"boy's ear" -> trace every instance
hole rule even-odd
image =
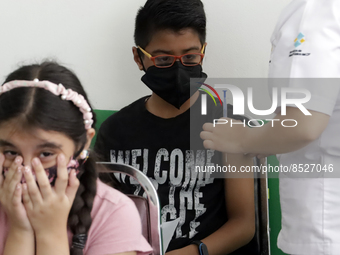
[[[143,65],[140,58],[138,53],[138,49],[136,47],[132,47],[133,54],[134,60],[136,63],[139,69],[139,70],[143,71],[144,70]]]

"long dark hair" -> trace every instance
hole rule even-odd
[[[45,89],[28,87],[26,88],[17,88],[4,93],[0,97],[0,124],[10,120],[18,120],[18,123],[24,127],[33,128],[39,128],[48,131],[54,131],[62,133],[74,141],[76,147],[76,151],[74,157],[77,157],[83,149],[87,141],[87,130],[85,129],[83,116],[78,107],[74,105],[71,101],[63,100]],[[96,191],[96,184],[97,176],[95,159],[92,152],[87,161],[81,165],[78,176],[80,184],[68,218],[68,225],[74,236],[78,236],[87,233],[92,223],[91,212]],[[46,80],[56,84],[62,83],[66,89],[71,89],[82,95],[88,101],[87,96],[79,80],[73,72],[62,66],[54,62],[44,62],[41,64],[36,64],[23,66],[10,74],[9,74],[4,83],[15,80],[32,80],[36,78],[42,81]],[[72,246],[70,250],[71,255],[83,255],[82,248],[77,248]]]

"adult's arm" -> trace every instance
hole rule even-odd
[[[268,123],[260,128],[253,128],[245,127],[242,125],[230,125],[231,119],[228,119],[229,123],[222,125],[217,125],[213,128],[213,124],[209,123],[204,124],[201,137],[204,141],[204,146],[207,148],[214,149],[230,153],[245,153],[268,154],[279,154],[291,152],[300,149],[304,147],[318,138],[326,128],[329,121],[330,116],[326,114],[315,111],[310,111],[312,115],[308,116],[304,115],[298,108],[291,107],[287,107],[287,112],[286,116],[278,115],[273,119],[279,120],[277,121]],[[286,119],[294,119],[298,123],[296,127],[285,127],[280,123]]]

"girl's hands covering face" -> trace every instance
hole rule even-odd
[[[33,158],[32,163],[36,177],[36,182],[34,179],[32,173],[32,169],[26,166],[23,171],[27,183],[23,185],[23,200],[28,216],[36,235],[45,234],[53,234],[66,233],[68,216],[74,200],[79,184],[79,180],[77,179],[75,170],[72,170],[68,175],[67,168],[67,163],[64,155],[59,153],[57,160],[57,178],[54,187],[51,187],[50,183],[41,162],[38,158]]]
[[[17,156],[9,168],[5,179],[3,176],[4,167],[3,166],[5,159],[4,155],[0,152],[0,204],[4,209],[9,220],[10,226],[12,228],[25,231],[33,231],[32,227],[29,220],[24,206],[22,202],[22,188],[21,181],[23,173],[23,168],[22,164],[23,160],[21,156]]]

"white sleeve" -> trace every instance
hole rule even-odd
[[[340,93],[340,1],[336,0],[319,1],[315,0],[294,0],[285,8],[280,17],[275,29],[271,40],[273,45],[269,75],[270,78],[289,78],[281,81],[276,79],[268,84],[270,88],[277,87],[300,88],[307,89],[311,94],[311,100],[303,105],[308,109],[332,115]],[[302,98],[301,93],[290,93],[288,98]]]
[[[283,12],[280,17],[272,37],[272,42],[273,50],[271,56],[271,62],[270,66],[269,77],[274,78],[313,78],[311,77],[320,78],[340,78],[340,1],[336,0],[319,1],[317,0],[296,0],[291,2]]]
[[[340,101],[340,78],[330,78],[328,79],[324,78],[293,78],[289,79],[275,79],[270,81],[270,86],[278,88],[278,107],[282,107],[281,92],[280,94],[282,88],[286,88],[288,91],[292,91],[297,90],[296,92],[290,92],[285,96],[289,99],[299,99],[307,97],[305,93],[310,92],[311,97],[309,101],[302,104],[306,109],[319,112],[326,114],[330,116],[332,115],[336,106]],[[287,106],[293,107],[297,107],[296,104],[287,104]],[[278,108],[276,112],[278,113]]]

